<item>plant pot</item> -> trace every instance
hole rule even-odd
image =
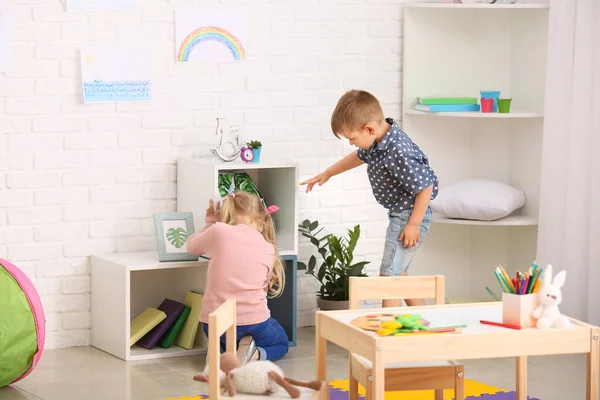
[[[253,162],[256,163],[260,162],[260,158],[261,152],[262,147],[260,147],[256,149],[253,149],[253,153],[254,157],[253,158]]]
[[[349,309],[349,301],[344,301],[326,300],[319,297],[317,299],[317,304],[320,310],[324,311],[333,310],[345,310]]]

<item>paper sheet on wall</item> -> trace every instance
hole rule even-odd
[[[246,56],[245,44],[246,44],[244,17],[242,10],[207,7],[203,8],[189,7],[181,7],[176,10],[176,58],[178,62],[193,62],[198,61],[219,62],[244,60]]]
[[[67,11],[71,12],[74,11],[125,11],[137,9],[140,6],[141,0],[67,0]]]
[[[0,0],[0,72],[8,71],[12,64],[12,51],[11,28],[12,24],[11,13],[11,0]]]
[[[152,73],[150,53],[145,49],[133,46],[121,45],[98,45],[81,52],[82,78],[84,103],[129,102],[142,102],[151,100]]]

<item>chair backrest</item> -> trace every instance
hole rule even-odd
[[[410,299],[434,299],[436,304],[443,304],[445,301],[445,277],[440,275],[434,276],[413,276],[385,277],[349,277],[349,305],[350,309],[358,309],[360,300],[387,300]]]
[[[226,336],[226,352],[236,353],[236,303],[235,299],[230,299],[225,302],[213,312],[209,316],[209,341],[208,345],[209,367],[209,394],[211,400],[219,400],[221,395],[220,380],[220,338],[225,332]]]

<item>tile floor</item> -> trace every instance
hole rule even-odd
[[[0,388],[0,400],[163,400],[168,397],[191,396],[207,392],[207,388],[202,384],[192,380],[192,376],[204,368],[204,356],[176,358],[126,363],[110,355],[90,347],[82,347],[46,351],[39,365],[31,375],[14,387]],[[586,398],[586,357],[582,355],[534,357],[529,359],[529,394],[543,400],[582,400]],[[513,358],[492,360],[474,360],[465,362],[466,377],[514,391],[514,380],[515,364]],[[298,346],[291,349],[286,358],[279,363],[287,375],[300,379],[314,379],[314,328],[304,328],[299,330]],[[339,348],[332,346],[329,351],[329,379],[347,379],[347,354]]]

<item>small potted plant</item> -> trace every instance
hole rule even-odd
[[[363,270],[369,261],[354,262],[354,251],[360,236],[360,226],[356,225],[352,230],[348,230],[347,237],[339,237],[331,234],[321,235],[323,228],[319,229],[319,222],[306,220],[299,226],[299,232],[315,246],[322,259],[321,265],[317,266],[317,259],[313,254],[307,264],[299,262],[299,269],[307,271],[305,273],[314,276],[321,284],[318,294],[317,304],[321,310],[348,309],[349,291],[349,277],[367,277]]]
[[[261,152],[262,144],[259,140],[253,140],[248,143],[248,147],[252,148],[253,155],[253,159],[252,162],[259,162],[260,160],[260,156]]]

